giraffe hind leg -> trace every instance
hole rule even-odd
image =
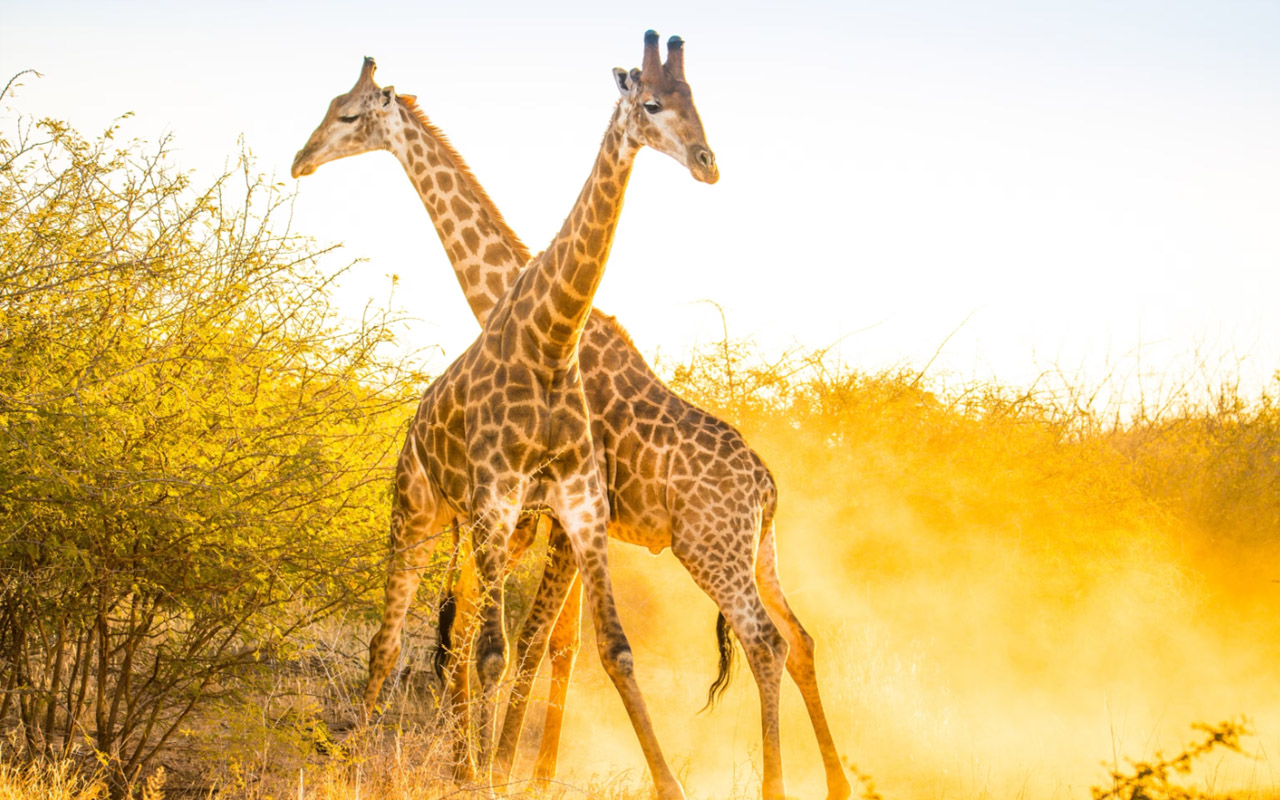
[[[788,655],[788,643],[771,618],[756,586],[750,559],[756,521],[746,519],[729,531],[677,531],[673,551],[699,586],[716,603],[728,625],[742,646],[758,687],[760,697],[763,762],[763,780],[762,793],[765,800],[784,800],[785,788],[782,769],[780,733],[780,695],[782,675]],[[720,537],[720,546],[710,552],[689,547],[687,543],[708,541]]]
[[[550,781],[556,777],[558,763],[558,751],[569,685],[576,658],[581,642],[581,619],[582,589],[580,577],[576,575],[550,637],[552,680],[539,752],[535,764],[533,775],[536,781]]]
[[[495,773],[504,779],[509,773],[517,751],[532,684],[546,650],[549,631],[555,621],[555,632],[563,626],[562,609],[571,586],[576,582],[577,572],[567,537],[562,527],[553,523],[549,535],[550,557],[546,564],[528,616],[517,640],[515,662],[517,668],[503,721],[500,739],[495,758]]]
[[[821,699],[817,682],[814,655],[816,645],[790,607],[783,592],[776,569],[776,547],[773,525],[769,526],[761,540],[756,563],[756,578],[761,596],[766,606],[782,624],[782,631],[790,646],[786,664],[787,670],[800,691],[813,726],[822,757],[827,778],[828,800],[844,800],[851,795],[851,786],[840,762]]]
[[[405,467],[402,462],[397,471],[397,490],[391,516],[390,535],[391,553],[385,590],[385,605],[380,627],[371,640],[369,647],[369,677],[363,697],[364,719],[371,720],[381,688],[400,656],[404,620],[431,555],[431,545],[449,519],[421,473]]]

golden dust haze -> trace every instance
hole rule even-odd
[[[1249,406],[1225,394],[1204,404],[1182,397],[1171,410],[1119,426],[1050,394],[1015,396],[987,386],[936,396],[908,372],[871,376],[812,369],[809,378],[780,379],[782,367],[748,369],[739,350],[704,353],[674,372],[678,390],[736,421],[773,468],[782,493],[777,527],[782,577],[792,605],[815,638],[823,698],[842,755],[872,777],[885,797],[1088,797],[1089,787],[1106,784],[1107,769],[1160,751],[1175,753],[1192,738],[1191,724],[1248,716],[1257,735],[1189,785],[1270,794],[1276,783],[1267,748],[1280,724],[1276,623],[1275,460],[1280,453],[1280,416],[1268,400]],[[734,683],[718,709],[698,715],[715,672],[714,605],[700,593],[669,551],[656,558],[640,548],[617,544],[610,552],[618,602],[636,653],[638,675],[668,756],[697,797],[758,790],[760,746],[758,695],[741,653]],[[569,780],[616,775],[645,780],[639,747],[587,634],[569,701],[560,766]],[[820,798],[826,791],[818,752],[800,695],[790,683],[783,696],[784,767],[790,794]],[[527,770],[536,748],[538,714],[531,714],[524,756]]]

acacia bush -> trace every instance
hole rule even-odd
[[[256,172],[248,154],[204,187],[172,165],[170,143],[117,142],[118,127],[89,140],[58,121],[44,120],[0,139],[0,597],[0,726],[18,736],[28,756],[95,756],[107,765],[117,794],[135,779],[195,710],[244,687],[260,664],[286,658],[292,631],[336,611],[368,607],[368,589],[381,583],[390,467],[422,379],[391,350],[393,317],[374,309],[358,322],[343,321],[329,303],[336,271],[321,267],[328,250],[288,231],[289,196]]]
[[[1139,518],[1152,525],[1193,527],[1196,536],[1248,551],[1280,541],[1280,374],[1254,398],[1245,397],[1229,379],[1198,397],[1188,392],[1151,399],[1121,415],[1115,407],[1097,407],[1093,400],[1103,393],[1061,383],[1023,390],[979,381],[952,385],[905,367],[870,374],[838,362],[829,351],[792,351],[772,360],[764,359],[749,341],[725,341],[702,348],[681,362],[661,364],[669,384],[679,393],[739,426],[753,443],[758,442],[783,480],[816,487],[854,473],[892,484],[910,497],[915,510],[949,525],[1005,524],[1032,517],[1042,526],[1068,521],[1074,530],[1057,532],[1080,541],[1092,538],[1081,522],[1133,523]],[[821,468],[809,469],[816,457],[823,461]]]
[[[1257,399],[1244,398],[1234,384],[1225,384],[1197,403],[1192,397],[1171,413],[1148,413],[1136,422],[1112,433],[1115,447],[1140,468],[1139,480],[1145,493],[1162,500],[1220,545],[1245,549],[1275,545],[1280,525],[1280,382],[1280,374]]]
[[[1160,659],[1183,659],[1211,642],[1236,654],[1275,653],[1274,617],[1275,549],[1280,537],[1280,417],[1275,399],[1280,379],[1257,398],[1245,399],[1228,383],[1208,395],[1162,398],[1127,415],[1094,404],[1084,389],[1049,379],[1028,390],[978,382],[949,383],[905,367],[870,374],[841,364],[829,352],[801,350],[766,360],[747,342],[720,342],[662,368],[674,390],[735,422],[770,465],[780,485],[779,538],[784,574],[790,564],[812,590],[848,598],[855,588],[870,598],[872,619],[888,627],[901,650],[927,641],[956,684],[986,685],[997,667],[1009,685],[1087,687],[1114,680],[1140,685]],[[845,602],[847,618],[860,619],[859,602]]]

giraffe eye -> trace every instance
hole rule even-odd
[[[662,106],[657,102],[653,101],[643,102],[643,107],[648,114],[656,114],[662,110]]]
[[[339,119],[341,122],[348,123],[352,123],[359,119],[359,115],[354,115],[350,116],[340,116]]]

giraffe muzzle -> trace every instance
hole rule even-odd
[[[690,168],[695,179],[712,185],[718,181],[719,173],[713,152],[707,148],[703,147],[695,150],[692,154]]]
[[[316,168],[314,164],[309,163],[309,150],[304,148],[297,153],[291,167],[291,175],[294,179],[314,173]]]

